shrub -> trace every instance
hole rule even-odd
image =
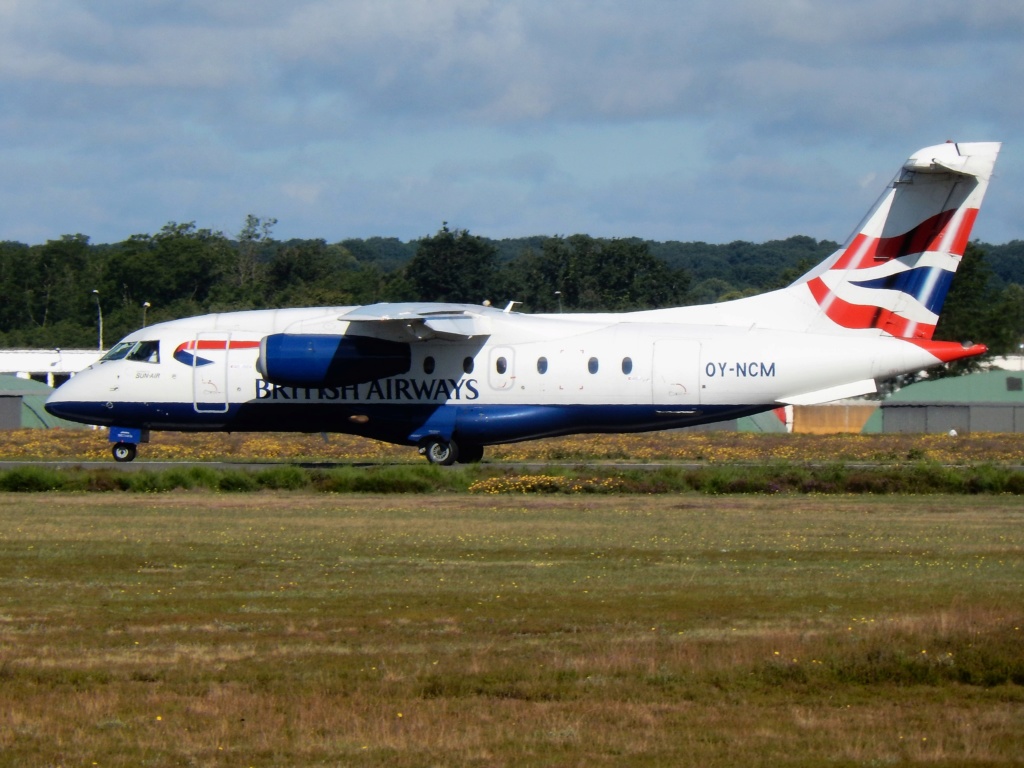
[[[187,488],[203,488],[211,490],[215,490],[219,487],[220,475],[215,469],[200,465],[191,467],[185,471],[183,481],[180,487]],[[176,472],[179,470],[168,470],[171,472]]]
[[[140,471],[126,472],[130,476],[128,479],[128,489],[133,492],[142,493],[164,492],[172,489],[175,486],[168,484],[166,473],[144,470]]]
[[[398,466],[357,468],[353,467],[342,467],[326,470],[314,470],[310,477],[311,486],[320,492],[341,493],[425,493],[445,491],[465,491],[468,483],[466,471],[453,468],[442,468],[431,465],[402,465]]]
[[[110,469],[102,469],[82,474],[83,478],[84,490],[101,492],[124,491],[131,490],[131,479],[126,472]]]
[[[1006,469],[996,467],[990,464],[985,464],[974,467],[970,472],[965,482],[966,490],[970,494],[999,493],[1005,492],[1008,485],[1008,473]]]
[[[408,466],[375,468],[363,470],[352,479],[352,490],[357,492],[376,493],[424,493],[439,490],[440,473],[448,471],[432,466]]]
[[[217,470],[204,465],[175,467],[161,472],[108,468],[58,470],[45,466],[26,465],[0,474],[0,491],[28,492],[55,491],[126,491],[148,493],[197,488],[219,491],[244,492],[259,490],[307,490],[335,493],[419,494],[436,492],[649,494],[695,492],[709,494],[838,493],[869,494],[1024,494],[1024,471],[990,464],[962,467],[930,463],[851,468],[839,463],[820,466],[769,464],[719,464],[690,469],[668,466],[651,469],[616,469],[597,466],[551,467],[543,474],[531,474],[496,465],[443,467],[427,464],[407,464],[384,466],[343,466],[326,469],[308,469],[295,465],[272,465],[254,472],[242,469]]]
[[[255,478],[260,487],[273,490],[297,490],[308,487],[311,481],[308,473],[299,467],[292,465],[271,467],[257,472]]]
[[[256,479],[252,473],[239,470],[228,470],[221,473],[218,484],[218,489],[222,491],[233,492],[248,492],[258,490],[259,486]]]
[[[0,490],[14,492],[41,492],[64,489],[64,474],[47,467],[24,466],[15,468],[4,473],[0,474]]]

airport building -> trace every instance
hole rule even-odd
[[[100,350],[25,350],[0,350],[0,429],[41,428],[63,427],[78,428],[82,426],[53,417],[44,410],[43,405],[54,387],[58,386],[76,373],[97,361],[104,352]]]
[[[1024,371],[993,370],[965,376],[923,381],[903,388],[885,400],[867,422],[864,432],[911,433],[949,433],[992,432],[997,433],[1024,432]]]
[[[44,383],[28,378],[23,378],[11,375],[0,375],[0,429],[5,430],[29,428],[38,428],[47,429],[56,427],[67,428],[83,428],[83,425],[63,420],[53,416],[45,411],[44,404],[53,390]]]
[[[104,354],[104,350],[61,349],[57,348],[48,350],[38,349],[10,349],[0,350],[0,374],[8,374],[24,379],[31,379],[45,384],[52,388],[58,386],[76,373],[93,364]]]

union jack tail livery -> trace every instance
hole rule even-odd
[[[1000,148],[998,143],[948,143],[923,149],[911,156],[853,235],[831,258],[796,282],[794,290],[808,290],[821,311],[809,329],[826,332],[830,327],[878,332],[905,339],[931,340],[952,279],[962,259]]]

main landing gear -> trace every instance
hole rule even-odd
[[[444,466],[448,466],[457,462],[462,463],[477,463],[483,458],[484,446],[472,444],[460,445],[453,440],[447,440],[436,436],[425,439],[421,444],[419,450],[421,454],[425,456],[430,463]]]

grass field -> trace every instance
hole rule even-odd
[[[0,494],[0,765],[48,766],[525,765],[755,766],[760,765],[1020,765],[1024,755],[1024,509],[1016,497],[697,496],[380,496],[266,492],[236,495],[193,491],[123,496],[96,494]]]
[[[805,462],[884,462],[930,461],[945,464],[978,464],[1024,465],[1024,435],[979,433],[958,436],[907,434],[838,434],[826,435],[683,431],[632,434],[582,435],[487,447],[485,462],[652,461],[718,464],[724,463]],[[424,463],[415,448],[392,445],[348,435],[331,435],[326,443],[319,435],[284,433],[195,434],[167,432],[153,433],[152,442],[139,447],[139,460],[184,461],[233,460],[249,462],[305,461],[349,463]],[[0,431],[0,459],[23,460],[112,461],[106,430],[24,430]]]

